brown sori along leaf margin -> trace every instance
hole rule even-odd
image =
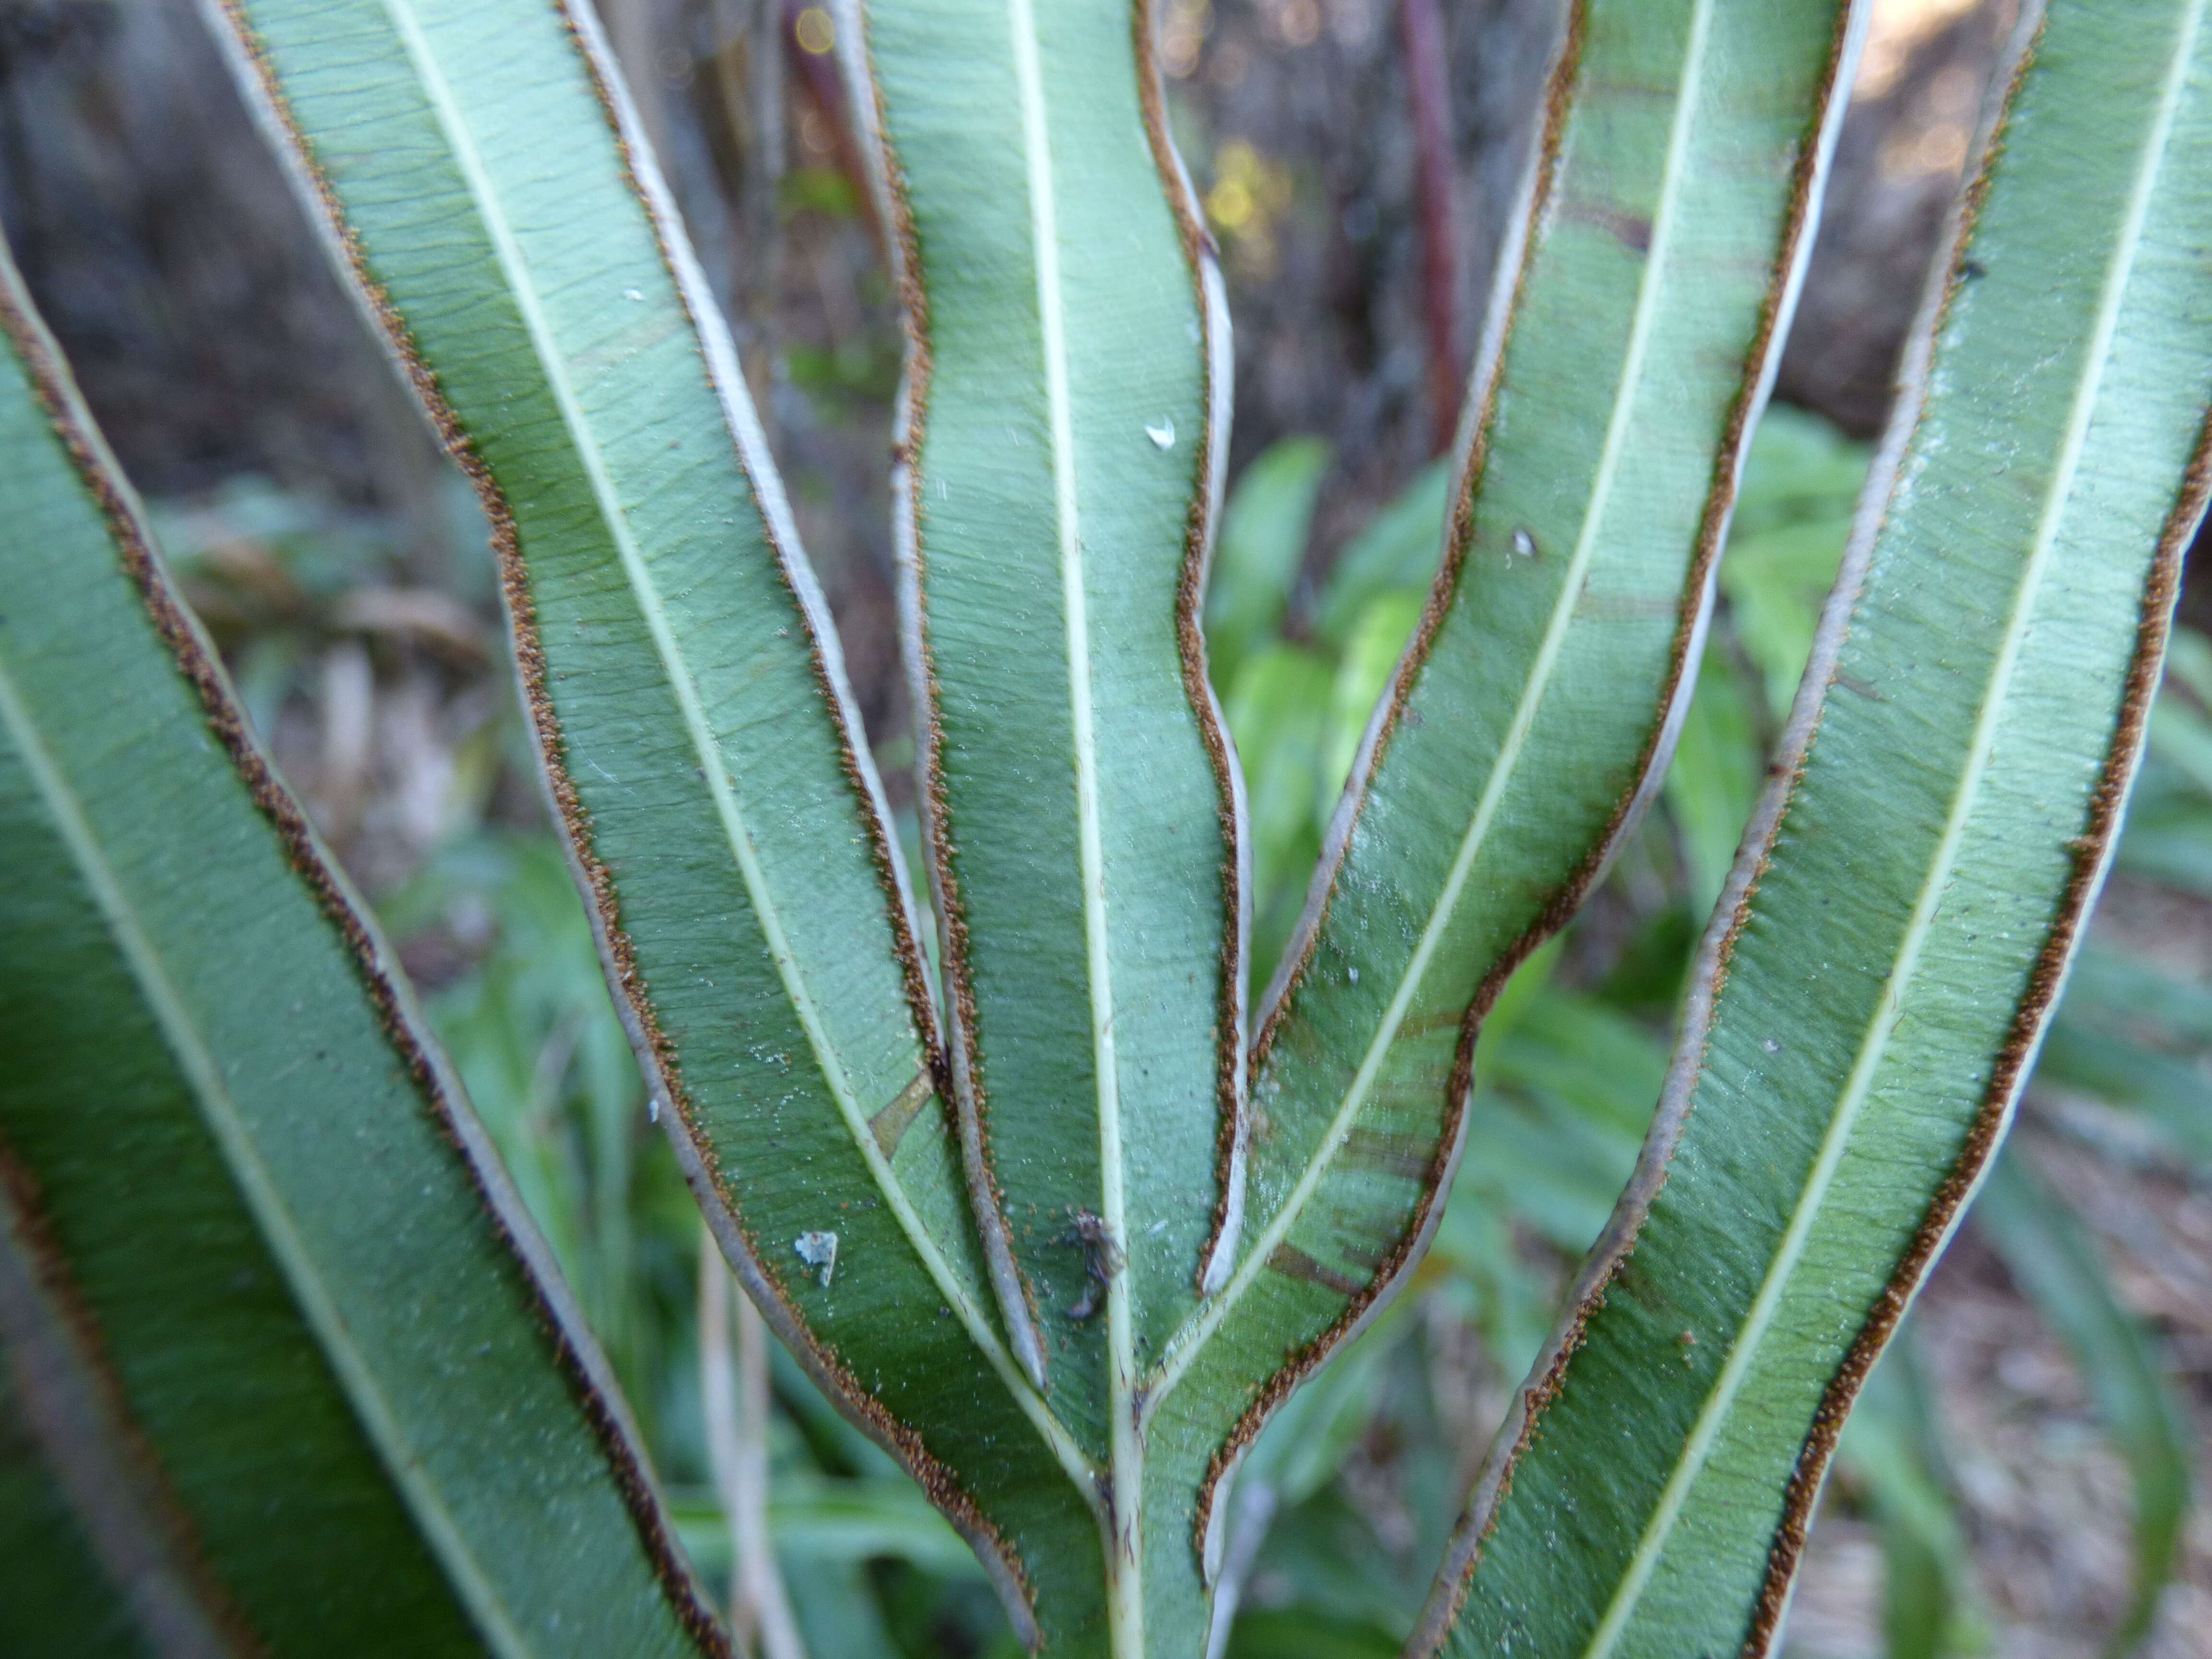
[[[766,1272],[733,1196],[709,1158],[673,1052],[645,994],[610,874],[593,852],[590,823],[567,771],[512,509],[413,341],[405,322],[368,270],[364,253],[237,0],[205,0],[247,74],[259,117],[304,186],[303,197],[320,232],[486,514],[542,774],[590,913],[596,942],[618,993],[615,1004],[649,1081],[671,1109],[663,1124],[689,1182],[702,1199],[705,1219],[733,1272],[787,1346],[843,1414],[899,1460],[975,1550],[1018,1623],[1033,1631],[1034,1595],[1017,1554],[950,1469],[863,1388],[836,1350],[815,1336]],[[860,793],[902,957],[906,985],[941,1097],[945,1096],[944,1056],[896,860],[884,837],[879,790],[852,745],[850,695],[829,664],[820,638],[828,623],[806,582],[793,580],[798,560],[763,520],[807,630],[817,678],[829,703],[848,771]],[[583,59],[632,185],[644,204],[673,283],[696,328],[708,307],[678,222],[619,82],[595,22],[568,0],[555,1]],[[758,461],[739,447],[747,477],[757,477]],[[728,1644],[707,1617],[719,1653]]]
[[[1245,983],[1251,916],[1248,814],[1242,770],[1208,668],[1202,616],[1222,502],[1226,466],[1226,435],[1233,398],[1231,325],[1218,266],[1218,251],[1170,132],[1158,48],[1158,26],[1153,0],[1133,0],[1132,22],[1139,88],[1148,143],[1181,234],[1203,325],[1208,418],[1199,441],[1196,475],[1200,486],[1189,511],[1176,620],[1185,689],[1215,775],[1219,798],[1218,819],[1225,850],[1221,869],[1225,934],[1218,979],[1217,1203],[1213,1227],[1200,1261],[1197,1287],[1202,1295],[1218,1288],[1233,1265],[1242,1222],[1246,1152],[1249,1133],[1246,1064],[1249,988]]]
[[[1751,435],[1776,369],[1781,323],[1808,251],[1819,181],[1835,123],[1833,99],[1853,15],[1850,6],[1839,10],[1817,113],[1796,161],[1779,256],[1717,455],[1686,588],[1669,668],[1633,790],[1624,795],[1597,845],[1534,922],[1484,977],[1465,1015],[1449,1083],[1449,1119],[1429,1166],[1423,1207],[1366,1288],[1326,1331],[1272,1377],[1212,1459],[1200,1496],[1194,1527],[1202,1548],[1218,1486],[1285,1398],[1384,1306],[1424,1252],[1440,1220],[1461,1154],[1476,1042],[1484,1020],[1511,975],[1573,917],[1659,788],[1695,685],[1690,666],[1705,633],[1718,563]],[[1293,942],[1267,999],[1252,1064],[1256,1075],[1313,955],[1364,797],[1453,599],[1470,538],[1506,347],[1533,256],[1528,234],[1548,205],[1586,27],[1587,0],[1576,0],[1552,70],[1532,181],[1503,246],[1511,278],[1497,285],[1467,422],[1467,454],[1455,491],[1445,556],[1414,634],[1363,740]]]
[[[1741,1659],[1763,1659],[1778,1633],[1820,1491],[1851,1406],[1934,1261],[1958,1223],[1997,1146],[2057,994],[2081,924],[2111,858],[2158,681],[2185,555],[2212,495],[2212,422],[2200,438],[2154,557],[2118,726],[2082,836],[2073,843],[2074,872],[1963,1148],[1823,1396],[1795,1466]],[[1952,297],[1970,276],[1967,249],[2015,93],[2033,56],[2033,25],[2010,47],[2006,90],[1976,143],[1976,170],[1950,220],[1945,258],[1936,270],[1910,345],[1896,412],[1867,485],[1841,572],[1831,595],[1771,778],[1698,955],[1680,1051],[1709,1027],[1780,825],[1799,785],[1893,479],[1924,408],[1932,347]],[[1462,1606],[1476,1558],[1510,1488],[1514,1467],[1532,1442],[1606,1290],[1623,1271],[1684,1127],[1697,1066],[1680,1064],[1669,1079],[1635,1176],[1578,1279],[1570,1306],[1493,1450],[1409,1652],[1434,1653],[1446,1638]]]

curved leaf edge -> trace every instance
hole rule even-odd
[[[526,1270],[531,1302],[562,1377],[596,1439],[653,1571],[686,1634],[709,1655],[729,1656],[730,1644],[680,1549],[641,1451],[642,1443],[610,1367],[459,1084],[429,1039],[396,958],[249,726],[211,642],[173,587],[134,495],[83,402],[62,354],[23,291],[11,258],[0,257],[0,325],[22,362],[46,415],[102,518],[158,637],[202,708],[209,732],[244,783],[250,800],[274,830],[287,865],[308,890],[355,967],[380,1027],[444,1137],[453,1145],[496,1234]],[[94,1358],[98,1375],[112,1379],[105,1363]]]
[[[1173,139],[1166,103],[1156,0],[1133,0],[1132,21],[1140,101],[1146,133],[1191,267],[1204,333],[1207,414],[1198,465],[1204,490],[1194,500],[1186,530],[1185,556],[1177,596],[1176,627],[1186,690],[1216,775],[1225,856],[1222,873],[1228,923],[1220,969],[1218,1097],[1223,1104],[1217,1152],[1217,1204],[1212,1230],[1200,1258],[1196,1286],[1201,1297],[1219,1289],[1233,1266],[1243,1224],[1250,1123],[1249,1091],[1249,991],[1248,975],[1253,913],[1253,860],[1245,780],[1228,722],[1210,672],[1202,616],[1224,496],[1234,387],[1232,328],[1218,243],[1206,226],[1200,195]]]
[[[1992,1077],[1960,1157],[1939,1188],[1926,1216],[1824,1395],[1793,1474],[1745,1652],[1764,1655],[1778,1634],[1820,1489],[1850,1407],[1936,1259],[1963,1219],[2002,1143],[2061,993],[2090,910],[2112,865],[2129,795],[2144,753],[2148,717],[2160,679],[2185,556],[2212,501],[2212,421],[2201,432],[2157,545],[2141,603],[2135,652],[2129,666],[2112,747],[2093,793],[2085,830],[2071,848],[2075,865],[2049,937],[2030,974],[2027,994],[1996,1059]]]
[[[2091,906],[2110,868],[2130,790],[2142,759],[2148,714],[2159,683],[2185,554],[2212,499],[2212,424],[2201,435],[2160,542],[2142,599],[2135,654],[2130,663],[2115,740],[2092,797],[2087,825],[2073,848],[2075,865],[2059,914],[2030,974],[2027,994],[1997,1054],[1992,1077],[1959,1158],[1937,1189],[1927,1214],[1825,1393],[1796,1462],[1744,1652],[1763,1656],[1778,1634],[1820,1493],[1844,1425],[1867,1378],[1917,1295],[1929,1271],[1963,1219],[2009,1129],[2014,1109],[2062,990]]]
[[[871,193],[885,223],[906,340],[904,367],[895,409],[891,479],[902,653],[916,719],[916,793],[939,936],[947,1065],[964,1173],[994,1288],[1024,1366],[1042,1389],[1048,1364],[1036,1293],[1014,1258],[1010,1225],[990,1145],[988,1111],[975,1084],[975,1006],[968,975],[969,933],[949,838],[938,710],[941,703],[923,598],[927,564],[921,547],[918,469],[934,364],[917,230],[867,41],[866,0],[837,0],[841,66],[860,129]],[[1233,371],[1225,285],[1195,187],[1173,141],[1165,101],[1155,0],[1131,0],[1132,41],[1146,137],[1189,266],[1202,328],[1207,419],[1198,440],[1197,490],[1186,522],[1183,564],[1178,579],[1176,628],[1185,691],[1217,782],[1218,819],[1227,852],[1221,871],[1225,927],[1218,978],[1217,1196],[1213,1224],[1196,1273],[1196,1289],[1207,1295],[1227,1279],[1241,1231],[1249,1134],[1247,972],[1251,921],[1251,876],[1244,782],[1227,722],[1209,675],[1201,617],[1225,483]]]
[[[353,292],[485,513],[539,774],[622,1024],[654,1097],[653,1109],[719,1249],[773,1330],[842,1413],[901,1463],[975,1551],[1024,1642],[1035,1645],[1034,1594],[1014,1550],[948,1467],[868,1392],[836,1352],[819,1341],[773,1278],[701,1131],[673,1050],[646,994],[609,872],[593,852],[589,817],[568,773],[513,511],[398,311],[375,279],[238,0],[201,0],[260,125],[298,186],[297,194]],[[783,577],[808,631],[810,652],[884,884],[909,1004],[923,1036],[928,1073],[941,1099],[951,1099],[943,1043],[919,947],[912,890],[885,828],[890,814],[870,753],[851,738],[861,727],[826,599],[800,548],[766,442],[745,396],[737,353],[595,19],[568,0],[556,0],[701,347]],[[727,1644],[709,1613],[702,1613],[716,1640]],[[689,1584],[689,1568],[670,1557]]]
[[[1933,268],[1901,368],[1898,401],[1866,483],[1836,583],[1825,604],[1808,661],[1761,796],[1695,958],[1675,1054],[1636,1169],[1496,1437],[1407,1653],[1433,1656],[1448,1640],[1521,1455],[1528,1449],[1608,1286],[1625,1270],[1686,1124],[1692,1096],[1731,960],[1789,805],[1795,798],[1900,466],[1927,404],[1933,350],[1951,299],[1970,277],[1968,248],[2019,87],[2033,64],[2042,19],[2038,7],[2024,16],[2004,54],[2005,88],[1974,141],[1974,169],[1949,215],[1942,260]],[[2151,562],[2113,741],[2093,795],[2084,833],[2073,842],[2074,870],[1960,1153],[1825,1391],[1795,1464],[1741,1654],[1762,1659],[1779,1633],[1820,1494],[1852,1405],[1990,1168],[2060,994],[2087,913],[2112,860],[2130,788],[2141,761],[2187,550],[2212,499],[2212,420],[2207,420]]]
[[[1195,1541],[1204,1561],[1218,1553],[1218,1494],[1276,1409],[1315,1371],[1383,1310],[1419,1264],[1440,1223],[1462,1152],[1475,1048],[1486,1017],[1514,972],[1567,924],[1604,876],[1659,791],[1689,708],[1711,613],[1719,562],[1749,446],[1779,366],[1780,347],[1809,258],[1828,167],[1839,133],[1849,79],[1870,8],[1862,0],[1841,6],[1809,139],[1799,147],[1776,268],[1718,453],[1686,586],[1668,672],[1633,787],[1624,793],[1601,839],[1538,917],[1483,978],[1464,1016],[1450,1080],[1450,1116],[1425,1180],[1423,1206],[1395,1249],[1332,1326],[1289,1359],[1262,1387],[1208,1465],[1194,1521]],[[1541,135],[1499,255],[1498,274],[1462,423],[1444,558],[1418,624],[1368,725],[1331,823],[1303,914],[1266,997],[1250,1063],[1256,1075],[1315,950],[1367,790],[1455,594],[1469,539],[1504,356],[1528,267],[1530,233],[1547,203],[1583,45],[1587,0],[1576,0],[1549,72]]]
[[[921,549],[916,469],[934,362],[929,345],[927,295],[921,282],[919,239],[901,167],[888,139],[888,123],[867,46],[865,0],[848,0],[840,15],[851,20],[847,74],[870,175],[893,270],[905,340],[903,365],[894,409],[890,479],[901,653],[915,723],[916,805],[938,936],[945,1091],[971,1211],[996,1302],[1017,1360],[1040,1394],[1047,1386],[1048,1362],[1037,1297],[1015,1261],[1006,1211],[974,1084],[972,1037],[977,1012],[965,966],[969,959],[966,916],[942,829],[948,812],[940,764],[939,696],[922,598],[925,564]],[[1084,1496],[1096,1511],[1100,1503],[1094,1485]]]

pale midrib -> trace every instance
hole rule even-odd
[[[1611,1602],[1585,1650],[1584,1659],[1608,1659],[1625,1632],[1778,1313],[1849,1146],[1856,1121],[1904,1011],[1907,994],[1979,799],[2029,627],[2081,458],[2169,131],[2190,64],[2204,0],[2189,9],[2136,179],[2087,355],[2091,369],[2076,395],[2033,544],[1980,708],[1960,782],[1882,992],[1814,1165],[1777,1252]]]
[[[1107,1300],[1111,1501],[1108,1517],[1118,1538],[1108,1540],[1109,1615],[1114,1652],[1134,1657],[1144,1653],[1141,1595],[1137,1586],[1142,1449],[1133,1407],[1136,1383],[1130,1285],[1134,1252],[1128,1251],[1102,828],[1088,630],[1086,577],[1081,540],[1071,392],[1054,184],[1036,20],[1031,0],[1009,0],[1009,19],[1029,191],[1040,331],[1051,443],[1058,550],[1065,618],[1083,906],[1098,1120],[1101,1221],[1122,1257],[1122,1268],[1107,1278]]]
[[[147,1002],[174,1060],[185,1074],[233,1176],[289,1286],[392,1479],[482,1632],[499,1652],[521,1659],[534,1650],[428,1471],[428,1461],[403,1426],[374,1367],[355,1344],[349,1328],[225,1082],[222,1066],[211,1053],[133,904],[106,860],[81,803],[44,744],[5,663],[0,661],[0,726],[4,725]]]
[[[777,904],[721,763],[719,749],[658,588],[634,537],[567,369],[566,358],[534,287],[527,259],[501,204],[501,199],[416,9],[404,0],[386,0],[386,8],[471,189],[550,389],[665,672],[782,984],[858,1152],[933,1280],[1062,1468],[1086,1491],[1094,1472],[1073,1437],[1030,1385],[936,1246],[878,1146],[789,943]]]
[[[1641,288],[1607,434],[1582,526],[1528,681],[1443,888],[1359,1066],[1317,1148],[1287,1198],[1255,1241],[1223,1291],[1196,1311],[1169,1346],[1146,1402],[1148,1413],[1176,1386],[1285,1239],[1327,1176],[1349,1136],[1456,908],[1524,750],[1564,647],[1628,441],[1659,308],[1689,134],[1704,64],[1705,40],[1714,0],[1699,0],[1690,21],[1683,71]]]

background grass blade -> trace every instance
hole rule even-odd
[[[1565,1656],[1767,1649],[1784,1602],[1812,1504],[1848,1407],[2002,1133],[2107,857],[2163,653],[2179,560],[2204,505],[2200,436],[2212,387],[2212,312],[2196,250],[2212,232],[2212,42],[2200,0],[2095,6],[2069,0],[2047,9],[1941,276],[1932,322],[1815,650],[1777,775],[1716,917],[1674,1066],[1639,1170],[1492,1459],[1431,1609],[1429,1637],[1470,1655],[1512,1639],[1522,1652]]]
[[[2039,1075],[2046,1082],[2083,1091],[2135,1110],[2183,1156],[2201,1167],[2212,1164],[2212,1114],[2201,1068],[2185,1060],[2156,1051],[2089,1024],[2079,1010],[2068,1009],[2055,1020],[2039,1060]]]
[[[1206,593],[1205,623],[1210,674],[1218,685],[1234,686],[1243,662],[1256,645],[1279,633],[1307,544],[1319,490],[1331,456],[1328,444],[1314,437],[1294,437],[1279,441],[1247,465],[1225,508]]]
[[[0,500],[12,532],[0,545],[0,1164],[11,1243],[153,1464],[163,1531],[209,1587],[209,1623],[223,1641],[265,1653],[690,1653],[721,1646],[669,1539],[596,1354],[474,1120],[414,1030],[392,969],[244,728],[6,257],[1,254]],[[157,1651],[191,1651],[156,1628]]]
[[[1838,1445],[1838,1465],[1856,1480],[1880,1534],[1884,1565],[1882,1626],[1889,1659],[1944,1659],[1951,1654],[1980,1651],[1987,1644],[1971,1612],[1972,1569],[1966,1536],[1943,1481],[1934,1411],[1908,1322],[1871,1374]]]
[[[1475,380],[1472,451],[1462,460],[1444,570],[1366,736],[1300,936],[1288,947],[1258,1042],[1247,1238],[1234,1277],[1176,1334],[1147,1400],[1164,1452],[1204,1472],[1195,1527],[1210,1515],[1219,1476],[1273,1405],[1395,1283],[1432,1227],[1459,1144],[1475,1025],[1513,968],[1565,918],[1638,808],[1686,694],[1738,469],[1789,302],[1835,119],[1827,94],[1851,55],[1846,9],[1822,1],[1595,3],[1573,9],[1518,241],[1506,251],[1493,330]],[[1396,646],[1406,623],[1368,606],[1346,628],[1346,675],[1362,677],[1362,631]]]
[[[2106,1650],[2117,1656],[2134,1650],[2148,1632],[2173,1569],[2188,1513],[2194,1459],[2191,1437],[2165,1377],[2157,1349],[2141,1322],[2121,1305],[2087,1232],[2015,1151],[1998,1157],[1974,1205],[1974,1221],[2062,1337],[2081,1370],[2094,1406],[2127,1463],[2135,1491],[2136,1561],[2133,1596]]]
[[[930,1099],[937,1084],[927,988],[824,605],[799,553],[735,359],[585,8],[522,0],[241,0],[220,13],[246,85],[477,484],[491,519],[543,761],[596,917],[614,988],[677,1149],[732,1267],[774,1325],[848,1412],[900,1455],[986,1555],[1019,1623],[1032,1595],[1097,1596],[1089,1468],[1011,1358],[975,1246],[948,1121]]]

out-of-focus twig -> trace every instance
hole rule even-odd
[[[1230,1529],[1221,1569],[1217,1577],[1206,1659],[1222,1659],[1246,1583],[1254,1568],[1280,1501],[1275,1485],[1263,1479],[1238,1482],[1232,1492]]]
[[[769,1468],[766,1434],[769,1402],[767,1332],[756,1308],[737,1291],[714,1239],[702,1230],[698,1286],[698,1334],[702,1401],[709,1455],[717,1495],[732,1533],[733,1559],[729,1599],[731,1625],[741,1650],[767,1659],[806,1659],[769,1540],[767,1513]]]
[[[1458,229],[1455,209],[1454,149],[1443,25],[1438,0],[1399,0],[1400,33],[1407,79],[1415,149],[1416,203],[1421,252],[1422,311],[1426,342],[1426,376],[1432,410],[1431,451],[1440,454],[1453,439],[1462,390],[1462,363],[1457,319]]]
[[[879,216],[866,162],[837,62],[836,13],[828,7],[807,4],[805,0],[781,0],[786,54],[802,90],[823,124],[836,167],[848,179],[855,193],[857,210],[882,254],[887,257],[886,229]],[[851,27],[857,22],[857,10],[840,7]]]
[[[773,348],[785,239],[781,196],[787,167],[784,19],[781,0],[702,0],[701,21],[706,35],[695,66],[690,108],[704,135],[732,216],[730,244],[717,267],[755,405],[772,431],[775,425]]]
[[[650,144],[657,155],[667,153],[665,113],[659,85],[661,27],[656,0],[599,0],[597,8]]]
[[[357,641],[345,641],[334,645],[323,658],[319,700],[320,747],[312,799],[319,809],[319,826],[330,842],[341,849],[348,848],[360,829],[362,812],[373,783],[375,695],[373,664],[366,649]]]

